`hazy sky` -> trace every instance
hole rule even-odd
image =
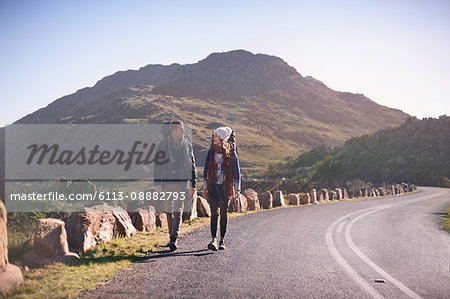
[[[380,104],[399,109],[418,118],[450,114],[450,0],[400,1],[190,1],[8,1],[0,0],[0,84],[2,100],[0,126],[11,123],[65,95],[70,94],[81,88],[93,86],[98,80],[119,70],[137,69],[148,64],[195,63],[211,53],[239,49],[279,56],[304,76],[310,75],[322,81],[332,89],[363,94]]]

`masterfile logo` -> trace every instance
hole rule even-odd
[[[39,125],[13,125],[6,127],[5,136],[5,170],[6,180],[30,180],[71,179],[111,180],[124,179],[152,179],[153,168],[155,164],[161,165],[169,162],[169,155],[163,150],[157,150],[158,145],[164,137],[161,133],[167,124],[146,124],[140,125],[122,124],[41,124]],[[185,131],[186,138],[192,140],[189,128],[187,125]]]
[[[163,132],[170,132],[167,124],[39,124],[27,125],[19,124],[5,127],[5,202],[9,211],[61,211],[68,212],[105,202],[118,204],[127,209],[135,209],[143,203],[152,205],[158,211],[167,212],[167,202],[163,205],[158,203],[165,201],[171,201],[170,210],[174,202],[192,198],[189,189],[189,184],[192,180],[192,171],[179,171],[165,175],[165,184],[172,187],[160,193],[154,191],[155,167],[161,169],[174,162],[174,157],[164,144],[170,136]],[[191,128],[185,123],[184,128],[184,138],[192,144]],[[129,205],[128,201],[140,202],[140,204]]]

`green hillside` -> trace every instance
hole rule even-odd
[[[419,185],[450,186],[450,117],[442,116],[438,119],[431,118],[420,120],[410,117],[401,127],[382,130],[375,133],[349,139],[344,144],[333,149],[325,147],[316,148],[300,155],[295,159],[286,163],[280,163],[271,168],[268,174],[272,176],[285,176],[297,178],[314,185],[343,185],[350,181],[360,180],[377,184],[406,181]]]

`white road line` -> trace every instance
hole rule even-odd
[[[406,294],[411,297],[417,299],[421,297],[413,291],[391,276],[372,261],[368,257],[362,253],[352,240],[350,232],[352,225],[359,219],[366,216],[378,211],[389,208],[391,207],[384,207],[386,208],[379,209],[365,213],[359,216],[350,222],[346,229],[345,234],[346,239],[347,243],[352,250],[367,264],[381,275],[387,280],[392,283]]]
[[[385,298],[377,291],[356,272],[341,255],[338,251],[334,244],[332,237],[333,231],[336,226],[339,222],[353,214],[365,211],[372,209],[373,208],[362,210],[342,217],[337,220],[327,229],[326,234],[326,242],[329,249],[332,255],[340,265],[359,286],[366,292],[374,298]]]
[[[343,229],[344,225],[345,227],[346,222],[341,222],[338,227],[337,229],[337,233],[341,233]]]
[[[329,226],[326,232],[326,243],[332,255],[342,267],[361,288],[375,298],[385,298],[377,291],[356,272],[340,254],[334,244],[332,237],[334,229],[340,222],[338,229],[340,233],[345,224],[340,223],[343,220],[355,214],[371,210],[371,211],[357,217],[346,227],[346,239],[348,244],[352,249],[362,260],[408,295],[414,298],[421,298],[421,297],[396,280],[380,268],[363,254],[356,246],[351,238],[350,231],[351,227],[358,219],[378,211],[385,209],[408,204],[444,195],[447,192],[444,192],[409,201],[405,203],[404,202],[390,205],[384,205],[365,209],[345,215],[334,222]]]

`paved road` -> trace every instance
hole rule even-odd
[[[410,298],[450,298],[450,260],[449,253],[450,235],[439,228],[440,215],[450,204],[450,189],[423,188],[420,193],[394,197],[354,202],[342,202],[323,205],[314,205],[265,211],[230,220],[227,236],[227,251],[212,252],[205,249],[209,239],[209,228],[201,229],[190,234],[180,240],[180,249],[173,254],[162,249],[147,259],[118,274],[103,286],[85,296],[89,298],[146,298],[151,297],[180,298],[202,297],[287,298]]]

